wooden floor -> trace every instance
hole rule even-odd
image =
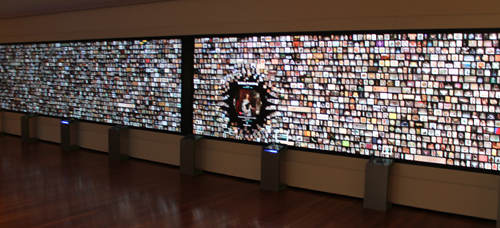
[[[107,154],[82,150],[74,152],[62,152],[59,145],[41,142],[23,146],[18,136],[1,136],[0,141],[0,227],[184,227],[239,227],[339,227],[343,228],[358,227],[392,227],[423,228],[436,227],[445,228],[472,227],[476,228],[495,227],[495,221],[460,216],[394,205],[388,213],[363,209],[362,200],[341,196],[293,188],[277,193],[260,190],[258,182],[207,173],[197,177],[182,176],[177,167],[136,160],[113,162],[108,160]]]

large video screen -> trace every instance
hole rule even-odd
[[[207,37],[195,38],[194,62],[194,108],[193,133],[202,135],[253,142],[267,143],[272,142],[313,150],[375,156],[489,170],[498,170],[500,161],[498,154],[500,147],[499,64],[500,58],[499,33],[474,31],[470,32],[432,32],[347,33],[343,34]]]
[[[180,39],[136,39],[129,40],[93,41],[0,45],[0,72],[2,108],[6,110],[34,113],[51,116],[80,119],[89,121],[124,125],[136,127],[181,132],[181,59],[182,45]]]

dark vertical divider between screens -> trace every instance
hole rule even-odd
[[[193,133],[193,73],[194,51],[194,37],[183,37],[182,40],[182,103],[181,132],[183,135],[187,135]]]

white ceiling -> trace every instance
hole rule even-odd
[[[90,9],[137,4],[165,1],[173,1],[171,0],[0,0],[0,19],[29,16],[35,15],[55,13]]]

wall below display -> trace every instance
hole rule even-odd
[[[389,186],[389,199],[396,204],[489,219],[496,219],[499,177],[495,175],[396,163],[391,167]],[[289,186],[360,198],[364,196],[364,177],[365,165],[368,159],[356,158],[292,150],[288,150],[284,155],[281,169],[282,181]],[[208,139],[204,139],[197,145],[197,166],[206,171],[258,181],[260,177],[260,146]],[[129,134],[130,150],[131,157],[179,166],[180,140],[183,136],[143,130],[131,129]],[[107,152],[108,134],[109,125],[105,125],[90,123],[78,123],[78,142],[81,147],[103,152]],[[37,136],[42,140],[56,143],[60,143],[60,119],[47,117],[36,117]],[[3,111],[2,116],[3,131],[9,134],[20,135],[20,119],[22,114]]]
[[[135,37],[213,34],[312,31],[375,30],[410,29],[469,28],[498,28],[500,1],[494,0],[467,1],[447,0],[440,1],[426,0],[417,2],[389,0],[375,1],[363,0],[357,1],[251,0],[241,1],[219,0],[184,0],[128,6],[107,8],[0,20],[0,43]],[[396,163],[391,169],[390,176],[389,197],[392,203],[489,219],[496,219],[499,185],[498,175],[485,174]],[[284,156],[282,163],[282,180],[290,186],[362,198],[364,189],[364,170],[367,159],[338,156],[290,150]],[[203,140],[199,147],[197,164],[202,170],[254,180],[260,179],[260,146],[213,140]],[[179,148],[181,136],[156,132],[131,129],[130,134],[130,152],[132,157],[179,166]],[[108,150],[107,132],[110,126],[90,123],[79,123],[78,144],[82,147],[104,152]],[[40,139],[58,143],[60,139],[59,118],[37,117],[37,132]],[[9,134],[20,135],[20,119],[21,113],[2,112],[2,130]]]

